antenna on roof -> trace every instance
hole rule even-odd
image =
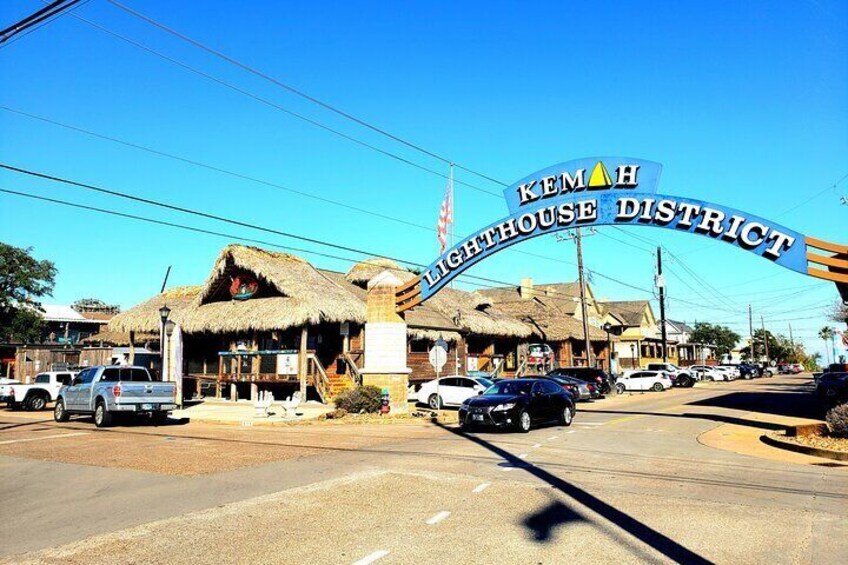
[[[160,294],[163,293],[166,287],[171,268],[170,264],[167,268],[160,292]]]

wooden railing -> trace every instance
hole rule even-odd
[[[307,359],[307,375],[312,377],[313,384],[322,402],[327,403],[331,397],[330,380],[323,366],[314,353],[309,353]]]
[[[359,369],[353,357],[350,352],[343,353],[343,358],[346,363],[348,370],[348,375],[352,380],[355,385],[360,386],[362,385],[362,377]],[[360,354],[357,354],[357,357],[360,357]]]

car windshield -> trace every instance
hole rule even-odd
[[[494,384],[486,390],[484,394],[489,395],[529,395],[532,387],[532,382],[528,381],[502,381]]]
[[[490,380],[485,378],[476,378],[476,381],[483,386],[487,388],[491,387],[494,383]]]

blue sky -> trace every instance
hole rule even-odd
[[[338,107],[457,162],[509,183],[553,163],[593,155],[630,155],[664,163],[661,192],[716,202],[774,220],[802,233],[833,241],[848,241],[848,206],[839,205],[848,181],[830,188],[848,173],[848,5],[843,2],[551,2],[238,2],[219,0],[204,3],[125,0],[129,6]],[[0,49],[0,105],[425,226],[434,226],[445,184],[441,178],[366,149],[205,79],[67,15]],[[438,252],[434,233],[151,154],[0,109],[0,150],[3,162],[158,199],[294,233],[429,264]],[[585,241],[587,267],[644,289],[651,289],[654,267],[650,247],[665,245],[670,318],[722,322],[747,335],[747,304],[777,333],[792,331],[813,350],[824,351],[816,335],[837,295],[833,285],[790,272],[744,251],[687,234],[633,227],[624,233],[605,228]],[[157,292],[168,264],[173,266],[170,285],[201,283],[225,240],[0,195],[0,240],[19,246],[34,246],[36,256],[55,261],[60,272],[52,302],[65,303],[90,295],[128,307]],[[297,113],[443,173],[447,166],[353,124],[173,38],[100,0],[91,0],[74,13]],[[544,236],[482,262],[471,273],[515,283],[524,275],[543,283],[575,279],[574,246]],[[201,220],[1,171],[2,187],[318,250],[280,237]],[[503,200],[457,185],[457,234],[467,234],[507,214]],[[650,298],[648,294],[595,275],[592,280],[596,295],[612,299]],[[0,5],[0,19],[5,25],[40,7],[40,1],[22,1]],[[499,186],[457,170],[457,178],[499,194]],[[345,271],[351,262],[305,255],[317,265]]]

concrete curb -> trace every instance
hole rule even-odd
[[[785,441],[767,434],[760,435],[760,440],[767,445],[781,449],[818,457],[831,459],[839,461],[848,461],[848,453],[844,452],[835,451],[809,446],[799,444],[792,442]]]

